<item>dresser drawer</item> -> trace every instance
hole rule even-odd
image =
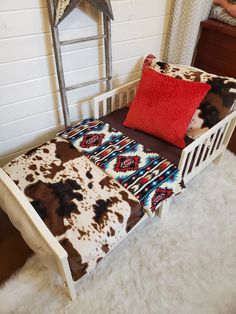
[[[195,55],[194,66],[204,69],[206,71],[221,75],[227,76],[236,77],[236,27],[234,27],[212,19],[210,19],[201,23],[201,33],[196,49]]]

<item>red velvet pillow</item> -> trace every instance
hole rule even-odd
[[[143,70],[142,76],[136,95],[132,103],[123,125],[132,128],[140,130],[153,135],[177,146],[181,148],[185,147],[185,143],[184,139],[188,125],[195,111],[210,88],[209,84],[179,80],[159,73],[147,67],[146,66]]]

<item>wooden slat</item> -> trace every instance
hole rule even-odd
[[[34,132],[30,132],[26,134],[19,136],[3,142],[0,142],[0,151],[7,155],[10,154],[15,151],[21,150],[25,150],[30,147],[34,145],[35,142],[40,143],[46,142],[48,140],[55,137],[56,133],[57,132],[63,128],[63,125],[59,126],[59,125],[55,126],[54,126]]]
[[[227,134],[230,124],[228,122],[223,129],[222,136],[218,144],[218,148],[221,144],[222,145],[223,142],[225,142],[225,138]]]
[[[218,136],[216,140],[216,143],[214,151],[215,149],[215,151],[219,149],[219,146],[222,140],[222,135],[224,131],[224,128],[221,128]]]
[[[116,108],[116,107],[115,104],[116,106],[115,101],[115,96],[113,96],[111,102],[111,112],[115,110]]]
[[[192,166],[192,164],[194,156],[194,151],[195,150],[191,151],[188,155],[187,161],[185,165],[185,169],[184,174],[188,174],[189,173]]]
[[[211,156],[214,150],[214,145],[216,140],[217,132],[216,132],[212,135],[214,136],[211,136],[210,144],[211,142],[210,146],[211,144],[210,153]]]
[[[94,101],[93,104],[93,112],[94,118],[98,119],[99,117],[99,102]]]
[[[8,113],[7,109],[8,105],[3,107],[7,110],[4,111],[4,116],[0,116],[1,122],[5,121],[4,117],[6,117],[11,121],[8,124],[0,125],[0,134],[1,140],[3,140],[1,136],[7,130],[9,135],[4,137],[8,142],[11,138],[17,138],[18,136],[27,135],[26,129],[19,126],[26,123],[27,120],[30,124],[31,119],[40,122],[42,127],[38,129],[39,125],[33,123],[31,124],[32,132],[42,129],[42,130],[47,128],[47,124],[48,114],[53,116],[57,115],[61,116],[60,107],[57,111],[57,100],[49,95],[45,97],[39,97],[36,102],[34,99],[24,102],[19,103],[12,107]],[[87,116],[90,112],[90,103],[86,101],[78,102],[76,100],[79,100],[77,95],[72,95],[71,100],[75,100],[74,103],[70,107],[71,116],[73,120],[77,119],[81,117],[81,115]],[[114,79],[114,88],[121,84],[127,83],[127,79],[136,79],[141,75],[137,72],[130,76],[130,75]],[[97,95],[100,89],[99,87],[95,88],[93,85],[93,90],[90,86],[86,88],[87,98],[90,96],[93,96],[92,92],[95,92],[94,96]],[[11,114],[14,118],[14,111],[21,111],[21,120],[11,120]],[[5,149],[9,150],[8,143],[4,142],[0,143],[0,152],[4,154]],[[17,140],[14,142],[10,141],[12,145],[12,150],[18,144]],[[20,132],[15,133],[14,130],[18,129],[20,128]],[[82,96],[86,96],[83,89]],[[40,114],[34,117],[35,113]],[[54,95],[55,98],[58,95]],[[29,110],[30,107],[32,111]],[[42,108],[40,107],[42,104]],[[62,121],[61,117],[60,119]]]
[[[106,78],[105,76],[104,78],[93,80],[85,82],[78,84],[77,84],[70,86],[66,87],[66,91],[70,91],[84,87],[89,86],[87,85],[92,85],[96,84],[101,83],[108,80],[107,76]]]
[[[170,13],[171,0],[145,0],[145,5],[143,5],[143,0],[127,0],[123,1],[112,1],[112,6],[115,18],[113,25],[117,23],[126,22],[136,20],[143,20],[150,18],[167,15],[171,14]],[[85,10],[75,10],[71,13],[69,18],[65,19],[60,25],[60,29],[70,29],[72,24],[74,28],[79,28],[81,24],[80,19],[84,19],[83,12],[90,12],[91,19],[97,21],[98,16],[97,12],[94,8],[89,5],[84,4],[86,5]]]
[[[202,150],[201,155],[199,159],[199,166],[204,160],[204,159],[207,149],[209,149],[208,144],[210,140],[210,138],[209,138],[203,143],[202,148]]]
[[[48,17],[47,8],[40,8],[42,9],[28,10],[16,11],[0,12],[0,39],[16,37],[21,36],[28,36],[45,33],[49,31]],[[134,10],[131,14],[134,17],[127,16],[127,3],[123,2],[122,7],[117,10],[116,21],[113,23],[114,27],[119,25],[118,22],[124,24],[128,23],[130,21],[134,21],[135,24],[140,18],[143,22],[144,26],[144,29],[148,19],[152,22],[163,26],[164,27],[168,26],[163,22],[165,14],[159,16],[156,12],[153,16],[153,12],[150,13],[150,8],[145,5],[142,12],[135,14],[136,10],[136,5],[133,6]],[[96,10],[94,16],[88,15],[86,11],[80,10],[76,10],[71,14],[69,19],[66,19],[64,23],[61,23],[60,30],[67,30],[73,28],[74,30],[83,28],[88,27],[97,27],[97,23],[101,24],[101,19],[99,20],[99,16]],[[163,33],[164,28],[160,28],[160,33]],[[78,38],[81,36],[75,36],[72,38]],[[121,12],[126,12],[126,16]],[[23,19],[25,23],[20,23]],[[145,15],[146,9],[148,11]],[[90,10],[90,14],[93,12]],[[15,27],[16,24],[19,27]],[[129,28],[129,33],[131,30]]]
[[[7,11],[15,10],[34,9],[45,8],[47,7],[46,0],[23,0],[19,1],[13,0],[9,0],[5,1],[0,1],[0,12]]]
[[[108,113],[107,110],[107,100],[103,100],[103,115],[106,115]]]
[[[95,36],[91,36],[80,38],[79,38],[68,40],[61,41],[60,44],[61,46],[70,45],[74,44],[79,43],[90,41],[104,39],[106,38],[106,35],[100,35],[102,36],[97,35]]]
[[[198,147],[197,145],[197,150],[194,150],[195,154],[194,159],[192,166],[192,171],[194,171],[194,170],[197,165],[197,164],[199,157],[201,149],[202,146],[200,144]]]
[[[122,108],[123,98],[124,93],[122,91],[119,95],[118,107],[119,109]]]
[[[13,103],[17,101],[21,101],[25,99],[42,96],[57,91],[58,89],[56,76],[51,76],[28,81],[12,85],[0,86],[0,93],[1,94],[0,101],[0,106]],[[66,86],[83,83],[85,81],[96,80],[100,76],[105,76],[104,65],[81,69],[77,70],[66,73]],[[142,57],[136,57],[119,61],[113,63],[113,77],[123,76],[133,72],[141,71],[142,61]]]
[[[55,74],[55,69],[53,55],[48,56],[44,56],[31,59],[18,61],[9,63],[0,64],[0,86],[17,83],[22,83],[29,80],[44,78]],[[148,53],[151,49],[157,51],[160,55],[159,48],[161,45],[155,36],[154,38],[148,38],[142,42],[142,40],[113,44],[113,62],[116,62],[130,58],[142,56]],[[71,71],[86,69],[84,68],[95,66],[103,63],[101,56],[103,52],[102,47],[98,48],[94,48],[84,49],[63,54],[63,62],[66,74]],[[0,51],[0,57],[1,55],[1,49]]]

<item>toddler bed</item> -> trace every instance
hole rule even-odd
[[[97,263],[133,230],[149,216],[155,213],[160,215],[161,211],[167,209],[170,203],[169,195],[179,193],[182,187],[181,176],[187,182],[214,160],[218,162],[226,148],[236,123],[236,114],[234,110],[195,140],[186,137],[186,147],[181,149],[174,146],[145,133],[125,127],[121,124],[128,113],[127,104],[133,101],[139,84],[137,80],[94,98],[93,103],[94,118],[99,120],[84,121],[77,125],[59,133],[56,138],[12,161],[0,170],[0,206],[7,214],[12,222],[35,253],[39,255],[44,263],[49,267],[59,273],[63,280],[68,293],[73,300],[76,296],[75,286],[80,278],[93,270]],[[155,210],[153,211],[140,200],[136,192],[132,190],[132,184],[127,186],[111,177],[110,168],[100,161],[107,157],[106,150],[98,150],[99,159],[90,153],[94,143],[109,135],[109,142],[114,140],[112,153],[117,150],[117,135],[122,136],[122,141],[126,146],[134,143],[142,150],[140,155],[146,157],[151,152],[153,160],[158,159],[159,172],[163,177],[171,173],[161,186],[161,192],[154,198]],[[167,71],[167,66],[162,63],[158,65],[160,72]],[[145,61],[146,65],[153,62],[154,58],[149,56]],[[128,166],[136,168],[135,157]],[[140,181],[140,190],[144,187],[146,181]],[[109,129],[103,135],[103,129],[107,125]],[[45,203],[49,204],[51,211],[47,211]],[[192,68],[188,71],[200,71]],[[123,166],[126,167],[128,163],[124,162]],[[126,170],[121,172],[125,176]],[[122,166],[122,160],[118,166]]]

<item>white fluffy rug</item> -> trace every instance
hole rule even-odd
[[[116,313],[147,314],[151,313],[166,314],[236,314],[236,157],[227,151],[220,166],[211,165],[191,182],[184,193],[173,200],[170,210],[161,219],[157,218],[147,220],[145,224],[139,227],[106,258],[99,264],[94,274],[82,281],[78,289],[78,299],[71,303],[60,286],[60,282],[57,277],[49,272],[41,265],[36,257],[31,258],[21,271],[15,275],[0,288],[0,313],[40,313],[105,314]]]

